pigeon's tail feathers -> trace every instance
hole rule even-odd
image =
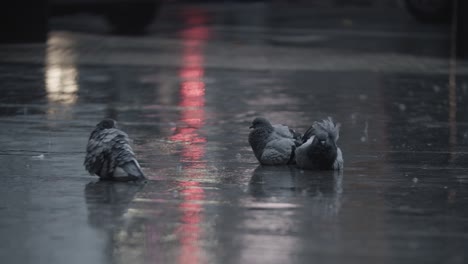
[[[305,134],[309,133],[316,134],[325,132],[326,133],[330,135],[336,143],[339,137],[339,132],[341,124],[337,123],[334,123],[331,117],[327,117],[329,118],[323,120],[319,122],[315,122],[312,126]],[[312,131],[308,131],[312,129]]]
[[[128,176],[135,179],[145,179],[145,177],[138,162],[134,159],[128,162],[127,162],[121,166],[123,170],[127,173],[128,173]]]

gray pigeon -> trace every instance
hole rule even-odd
[[[335,124],[330,117],[329,118],[313,124],[304,134],[302,140],[302,145],[295,150],[296,163],[299,168],[306,169],[335,170],[342,170],[344,161],[343,160],[341,149],[337,147],[337,141],[339,137],[339,132],[340,124]]]
[[[249,135],[249,143],[258,161],[264,165],[280,165],[293,164],[295,163],[294,154],[295,147],[300,145],[301,135],[293,130],[284,125],[272,125],[266,118],[258,117],[253,120],[251,128],[253,128]]]
[[[116,128],[116,121],[112,119],[105,119],[97,124],[90,136],[87,146],[87,152],[84,163],[87,171],[92,175],[96,175],[105,180],[136,180],[145,179],[145,177],[129,143],[128,135],[124,132]]]

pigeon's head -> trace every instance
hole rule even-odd
[[[335,142],[330,134],[326,133],[317,133],[314,138],[308,150],[308,156],[315,162],[319,169],[328,169],[332,167],[337,157],[337,147]]]
[[[271,123],[265,118],[261,117],[257,117],[252,121],[252,125],[248,128],[252,128],[254,129],[262,127],[271,127]]]
[[[314,138],[312,144],[313,145],[317,148],[323,150],[328,150],[336,148],[336,144],[331,135],[327,133],[321,132],[323,133],[317,133]]]
[[[117,126],[117,122],[115,120],[108,118],[106,118],[97,124],[96,127],[97,128],[101,130],[106,129],[116,128]]]

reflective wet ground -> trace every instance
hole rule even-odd
[[[448,25],[423,25],[411,19],[405,11],[390,3],[371,6],[305,4],[300,2],[293,7],[280,4],[226,4],[166,5],[146,37],[109,36],[107,24],[99,17],[77,16],[53,18],[48,45],[5,45],[0,47],[0,125],[0,175],[0,257],[3,263],[350,263],[466,263],[468,259],[468,121],[466,101],[468,97],[467,63],[457,63],[458,76],[450,63],[450,38]],[[260,167],[247,144],[248,124],[259,114],[303,131],[315,120],[331,116],[343,125],[339,143],[344,153],[345,169],[342,173],[302,171],[292,167]],[[146,184],[100,182],[87,174],[82,165],[87,138],[94,125],[104,117],[114,117],[133,140],[134,149],[149,180]]]

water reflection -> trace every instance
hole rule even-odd
[[[55,36],[49,40],[46,57],[46,90],[49,103],[57,103],[65,105],[73,105],[76,101],[79,88],[78,81],[78,71],[75,62],[74,41],[66,36]],[[57,48],[55,45],[57,45],[62,48]]]
[[[98,181],[99,182],[91,182],[86,185],[85,190],[85,197],[88,210],[88,221],[91,226],[104,229],[111,229],[119,220],[126,211],[137,193],[143,188],[144,184],[133,184]]]
[[[430,256],[435,262],[462,263],[466,260],[466,246],[466,236],[462,235],[468,230],[468,224],[466,220],[468,216],[467,208],[468,202],[466,198],[468,194],[466,182],[459,181],[460,174],[465,174],[459,169],[452,169],[448,168],[443,170],[443,178],[439,170],[426,170],[414,169],[408,172],[409,179],[397,181],[383,190],[388,212],[384,220],[385,230],[393,230],[386,234],[385,240],[391,241],[397,236],[404,243],[388,243],[394,252],[392,255],[395,259],[401,249],[403,244],[413,251],[418,253],[422,251],[431,252]]]
[[[78,91],[78,86],[77,82],[78,72],[75,67],[67,67],[55,66],[51,65],[46,67],[46,85],[47,97],[49,102],[60,103],[66,105],[70,105],[76,103],[76,94]]]
[[[259,165],[254,171],[249,184],[249,193],[254,197],[259,198],[307,196],[313,198],[307,200],[309,203],[307,208],[311,209],[324,216],[336,216],[340,210],[342,202],[342,183],[343,173],[340,171],[305,171],[299,170],[293,166],[273,167],[275,166],[263,166]]]
[[[224,247],[229,247],[227,254],[232,263],[295,263],[295,259],[304,260],[303,255],[310,256],[311,252],[321,249],[319,244],[313,243],[314,239],[323,239],[324,244],[332,241],[337,244],[340,230],[326,227],[332,222],[337,220],[341,209],[342,199],[342,173],[327,171],[301,171],[292,166],[283,166],[279,167],[259,165],[252,173],[247,190],[251,197],[243,197],[240,201],[240,208],[227,209],[220,215],[227,218],[220,221],[220,232],[224,232],[233,226],[235,231],[229,239],[230,242],[222,241]]]
[[[85,196],[88,212],[88,221],[89,225],[96,228],[100,231],[97,234],[101,235],[105,243],[103,255],[106,260],[104,263],[122,263],[137,262],[142,263],[144,256],[142,253],[146,248],[134,248],[134,245],[143,243],[141,240],[147,238],[140,235],[144,233],[145,226],[134,222],[138,220],[134,214],[136,210],[130,210],[131,204],[134,200],[137,193],[141,191],[144,186],[144,183],[119,183],[98,181],[100,182],[91,182],[86,185],[85,190]]]
[[[206,40],[210,33],[209,28],[201,24],[207,18],[203,12],[188,9],[182,13],[183,18],[189,28],[181,32],[183,50],[182,51],[182,64],[179,74],[181,80],[180,89],[180,100],[179,105],[182,109],[179,126],[170,140],[184,143],[181,153],[184,180],[180,181],[182,200],[178,207],[182,214],[179,227],[176,231],[181,247],[177,262],[183,264],[204,263],[199,245],[202,232],[201,224],[204,220],[203,207],[196,201],[205,200],[205,191],[195,179],[205,176],[206,165],[204,161],[206,138],[200,134],[199,130],[203,127],[205,120],[205,84],[203,79],[204,73],[204,55],[203,51]],[[193,23],[200,24],[194,27]]]

